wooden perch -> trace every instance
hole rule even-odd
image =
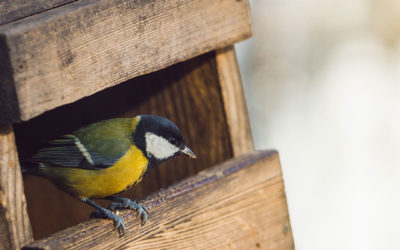
[[[125,236],[119,237],[110,220],[92,219],[78,225],[59,232],[49,237],[27,245],[24,249],[71,249],[86,248],[106,249],[123,248],[144,249],[219,248],[247,249],[251,248],[274,249],[293,249],[293,244],[278,154],[274,151],[261,151],[248,154],[226,162],[213,168],[205,170],[192,177],[161,191],[157,192],[141,202],[150,208],[149,220],[145,226],[139,226],[139,221],[134,211],[124,211],[120,213],[124,220],[127,227]]]
[[[153,1],[96,0],[94,1],[77,1],[52,9],[0,26],[0,80],[7,85],[2,87],[9,95],[0,104],[0,123],[9,123],[29,119],[51,109],[74,101],[137,76],[155,71],[215,49],[222,48],[249,37],[251,30],[247,1],[222,0],[218,1],[201,0],[185,1],[173,0]],[[2,103],[12,103],[11,107]]]

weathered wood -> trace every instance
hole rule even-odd
[[[216,50],[216,60],[219,79],[226,116],[231,139],[233,141],[232,146],[234,155],[237,156],[248,152],[254,149],[246,103],[242,86],[240,74],[236,58],[235,50],[233,46],[228,46],[227,48]]]
[[[233,157],[232,145],[241,143],[231,138],[224,110],[214,51],[182,63],[177,64],[160,71],[133,79],[119,85],[73,103],[48,112],[27,122],[14,125],[18,149],[22,158],[27,157],[44,141],[72,131],[86,124],[114,117],[131,117],[136,115],[149,113],[164,116],[175,122],[182,132],[188,145],[198,156],[196,160],[186,158],[182,156],[168,161],[155,168],[145,177],[141,183],[123,195],[133,198],[139,198],[172,184],[207,167],[215,165]],[[42,237],[59,230],[76,224],[87,219],[92,209],[60,191],[45,179],[29,177],[25,178],[25,187],[31,221],[35,238]]]
[[[38,13],[61,5],[75,0],[37,0],[33,1],[19,0],[0,0],[0,25],[7,23]]]
[[[20,116],[14,119],[27,120],[46,111],[81,98],[139,75],[146,74],[215,49],[227,46],[250,36],[251,32],[247,0],[236,1],[232,0],[211,1],[207,0],[182,1],[176,0],[153,1],[97,0],[93,1],[78,1],[31,16],[5,25],[0,26],[0,39],[6,45],[11,67],[7,74],[12,75],[18,97]],[[8,111],[1,109],[2,113]]]
[[[8,72],[13,72],[10,63],[9,56],[7,50],[7,46],[0,37],[0,125],[5,122],[5,123],[10,124],[19,121],[20,117],[19,107],[13,76]]]
[[[29,244],[25,249],[87,249],[91,248],[102,249],[127,248],[138,249],[180,249],[184,248],[199,249],[219,249],[223,248],[244,249],[258,248],[267,249],[293,249],[293,244],[278,154],[272,151],[262,151],[248,154],[225,163],[213,168],[205,170],[190,178],[154,194],[142,201],[150,210],[148,223],[142,228],[134,211],[123,211],[119,213],[126,222],[127,229],[125,236],[119,237],[111,222],[106,220],[93,219],[55,234],[50,237]]]
[[[32,240],[32,236],[29,219],[27,213],[26,205],[21,174],[15,143],[13,130],[11,125],[0,126],[0,249],[16,249],[21,247]]]

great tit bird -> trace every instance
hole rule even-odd
[[[192,158],[196,158],[195,154],[187,147],[179,129],[175,124],[163,117],[152,115],[140,115],[133,118],[117,118],[97,122],[48,142],[48,145],[40,149],[31,157],[23,162],[29,165],[23,166],[23,172],[29,173],[50,179],[57,186],[64,191],[97,209],[97,214],[114,221],[115,227],[123,234],[125,230],[123,219],[110,211],[119,208],[137,210],[143,226],[147,219],[147,208],[127,198],[113,196],[140,182],[143,176],[149,168],[180,153],[184,154]],[[114,201],[107,210],[94,202],[91,198],[110,200]]]

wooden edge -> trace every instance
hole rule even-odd
[[[7,125],[13,123],[20,121],[20,114],[18,100],[11,67],[7,44],[6,44],[4,36],[0,35],[0,115],[0,125],[3,124]]]
[[[92,219],[25,246],[24,249],[89,249],[94,248],[107,249],[116,248],[155,249],[166,248],[170,249],[183,248],[233,248],[242,249],[260,246],[265,249],[294,249],[278,155],[275,151],[259,151],[248,154],[226,162],[213,168],[205,170],[179,183],[158,192],[140,202],[149,207],[149,220],[145,226],[140,227],[136,213],[132,211],[124,211],[120,213],[127,227],[124,236],[120,237],[109,220]]]
[[[0,25],[4,24],[35,14],[49,9],[54,8],[66,3],[71,2],[76,0],[37,0],[33,1],[19,0],[2,0],[0,3]]]
[[[234,46],[232,45],[222,49],[216,50],[216,57],[217,67],[223,100],[223,101],[231,138],[234,156],[238,156],[254,150],[253,142],[248,114],[248,112],[242,85],[240,73],[236,57]]]
[[[24,195],[22,178],[15,143],[13,130],[11,125],[0,126],[0,249],[18,249],[33,239],[29,219],[27,212],[25,196]]]
[[[182,1],[176,0],[152,1],[96,0],[94,1],[77,1],[4,25],[0,26],[0,34],[6,44],[13,81],[15,85],[20,113],[20,117],[13,118],[26,121],[46,111],[74,101],[137,76],[153,72],[213,50],[224,47],[247,38],[251,36],[251,27],[247,0],[234,1],[230,0],[211,1],[207,0]]]

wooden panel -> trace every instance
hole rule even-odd
[[[136,76],[155,71],[214,49],[227,46],[250,36],[251,32],[247,1],[223,0],[218,1],[200,0],[185,1],[175,0],[153,1],[96,0],[94,1],[77,1],[0,27],[0,38],[6,45],[12,70],[6,73],[13,76],[19,103],[20,117],[15,118],[26,120],[61,105],[72,102]],[[2,113],[9,111],[1,109]]]
[[[29,219],[27,214],[25,197],[23,191],[23,186],[20,168],[17,154],[12,126],[8,125],[0,126],[0,249],[17,249],[21,247],[32,240],[32,236]]]
[[[19,121],[20,114],[19,111],[19,106],[17,98],[16,90],[15,89],[13,76],[8,72],[13,72],[10,63],[9,56],[7,50],[7,46],[1,38],[0,39],[0,99],[0,125],[3,123],[10,124]]]
[[[75,0],[37,0],[33,1],[19,0],[0,0],[0,25],[20,19],[46,10],[52,8],[59,6],[66,3],[74,1]]]
[[[124,195],[133,198],[141,197],[173,183],[199,171],[233,157],[232,144],[239,142],[231,141],[223,105],[215,59],[215,53],[211,52],[183,63],[178,64],[158,72],[136,78],[76,102],[46,113],[30,121],[15,125],[18,149],[22,158],[26,157],[44,141],[69,132],[86,124],[113,117],[127,117],[149,113],[161,115],[175,122],[182,131],[188,146],[198,155],[197,159],[189,159],[183,156],[173,159],[151,171],[142,183]],[[92,209],[55,188],[52,184],[43,179],[28,176],[25,180],[25,188],[32,225],[35,238],[44,236],[70,226],[87,219]]]
[[[228,46],[227,48],[216,50],[216,60],[219,79],[224,104],[231,140],[233,141],[232,146],[234,155],[237,156],[248,152],[254,149],[246,103],[242,86],[240,74],[236,58],[235,50],[233,46]]]
[[[197,175],[156,193],[142,202],[150,208],[149,221],[145,226],[141,227],[134,211],[124,211],[120,213],[126,223],[127,228],[125,237],[118,237],[118,232],[113,229],[112,222],[98,219],[93,219],[44,239],[28,245],[26,249],[81,249],[112,249],[117,248],[150,249],[251,249],[259,248],[266,249],[294,249],[285,196],[284,187],[277,153],[272,151],[262,151],[249,154],[227,162],[214,168],[205,170]]]

